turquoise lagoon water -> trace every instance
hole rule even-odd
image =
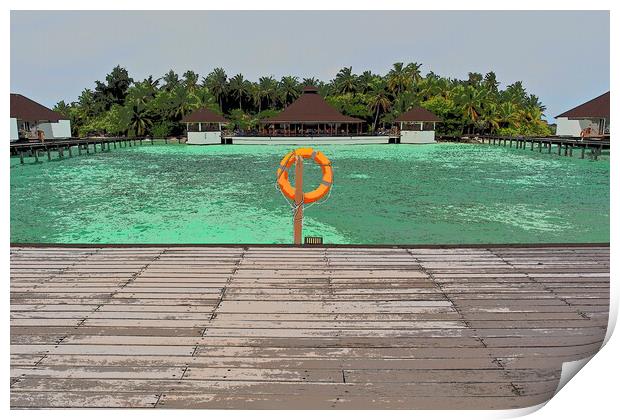
[[[318,147],[333,161],[335,184],[329,201],[306,208],[303,234],[323,236],[326,243],[351,244],[416,244],[609,242],[609,160],[580,159],[485,145],[453,144],[425,145],[327,146]],[[11,242],[77,243],[290,243],[292,239],[292,219],[289,204],[275,187],[275,171],[282,156],[293,148],[282,146],[223,146],[145,145],[49,162],[20,164],[18,159],[11,159]],[[306,164],[305,191],[319,184],[319,171],[313,164]]]

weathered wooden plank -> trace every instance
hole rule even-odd
[[[56,392],[52,391],[44,392],[21,392],[16,390],[11,392],[11,399],[10,403],[12,408],[147,408],[154,407],[160,396],[151,393],[127,392],[86,393],[82,392]]]
[[[545,401],[555,392],[562,362],[581,359],[598,351],[605,333],[609,300],[609,247],[586,248],[574,247],[434,249],[414,248],[270,248],[184,247],[64,249],[22,248],[12,250],[11,315],[12,407],[132,407],[136,406],[234,408],[517,408]]]

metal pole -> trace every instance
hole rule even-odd
[[[295,208],[293,217],[294,229],[294,245],[301,245],[302,243],[303,208],[303,198],[304,194],[303,189],[303,158],[297,155],[295,165]]]

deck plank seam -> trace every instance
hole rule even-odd
[[[521,269],[517,268],[513,263],[507,260],[494,250],[490,249],[488,250],[495,255],[518,272],[525,275],[526,277],[534,283],[540,286],[542,290],[544,290],[548,292],[556,298],[567,306],[576,311],[579,316],[587,320],[592,320],[587,314],[576,307],[566,300],[566,298],[561,297],[553,288],[539,281],[535,278],[531,276],[530,270]],[[577,255],[577,250],[570,250],[572,253]]]
[[[45,286],[53,280],[66,273],[70,269],[75,267],[78,263],[88,259],[92,256],[97,254],[100,250],[99,248],[95,248],[94,250],[80,256],[83,258],[74,258],[72,263],[66,265],[58,269],[57,272],[52,273],[47,277],[33,286],[31,292],[36,292],[36,289]]]
[[[499,354],[502,352],[491,355],[494,359],[493,361],[488,357],[486,357],[483,348],[488,348],[482,339],[482,347],[473,344],[467,346],[468,348],[475,349],[480,358],[486,359],[486,364],[490,360],[495,365],[499,367],[498,371],[504,370],[503,371],[509,370],[513,373],[506,379],[497,377],[495,383],[503,388],[502,389],[506,391],[502,393],[493,393],[493,395],[478,395],[478,394],[469,392],[465,385],[464,388],[458,391],[463,394],[450,396],[450,398],[455,398],[462,403],[465,401],[473,401],[477,398],[489,397],[494,398],[501,398],[505,399],[510,398],[514,398],[513,402],[508,403],[515,406],[521,406],[524,400],[529,402],[533,395],[539,395],[547,399],[551,397],[553,392],[548,389],[555,388],[555,387],[544,385],[545,390],[539,389],[534,385],[540,381],[538,380],[543,380],[547,382],[551,380],[555,382],[556,378],[547,379],[539,377],[538,374],[533,373],[529,376],[526,376],[528,367],[522,367],[510,366],[511,363],[509,359],[528,359],[530,360],[544,358],[542,355],[528,355],[527,352],[523,353],[519,350],[514,356],[508,354],[504,357]],[[203,396],[199,390],[189,389],[188,390],[180,389],[180,382],[176,379],[168,383],[161,379],[162,382],[157,382],[157,385],[150,387],[154,390],[150,393],[145,390],[137,391],[130,391],[125,388],[125,390],[120,390],[112,391],[116,399],[111,405],[118,404],[119,398],[129,398],[130,395],[135,394],[138,396],[149,394],[147,398],[137,402],[132,402],[128,400],[124,403],[128,405],[135,404],[140,404],[141,406],[146,408],[151,407],[158,407],[162,408],[165,406],[175,407],[175,403],[174,401],[177,396],[187,394],[188,398],[187,403],[180,403],[185,404],[190,407],[197,402],[200,404],[200,401],[193,401],[190,394],[195,394],[198,398],[202,398]],[[335,384],[345,384],[359,387],[357,389],[363,388],[364,380],[360,382],[360,378],[355,376],[360,371],[366,370],[366,367],[354,367],[346,366],[342,363],[337,363],[341,366],[336,365],[332,368],[336,368],[333,377]],[[53,402],[53,396],[41,398],[41,401],[32,399],[29,403],[24,398],[24,396],[33,395],[37,392],[22,389],[20,388],[29,389],[32,387],[29,381],[30,376],[25,379],[29,382],[24,383],[19,380],[11,383],[14,384],[22,383],[22,385],[17,385],[14,392],[12,387],[12,394],[15,392],[16,400],[14,408],[18,408],[24,404],[28,404],[40,406],[44,408]],[[175,364],[174,367],[178,367],[177,374],[181,373],[179,380],[184,380],[185,385],[189,381],[195,380],[199,381],[201,379],[193,379],[189,374],[190,378],[186,377],[186,372],[191,371],[192,366],[199,363],[199,362],[195,360],[198,348],[201,344],[199,343],[194,345],[192,351],[192,359],[188,359],[182,363],[178,365]],[[460,293],[447,287],[448,291],[443,290],[443,286],[447,286],[447,283],[440,283],[440,280],[434,279],[434,276],[426,274],[426,279],[430,279],[435,288],[443,293],[452,306],[454,310],[459,317],[464,318],[462,313],[458,307],[454,303],[451,298],[451,296],[455,296],[455,293]],[[331,405],[333,400],[339,401],[343,398],[346,399],[350,397],[359,398],[359,396],[345,393],[344,389],[341,388],[330,396],[323,399],[331,398],[329,404]],[[537,334],[524,337],[531,339],[527,342],[523,342],[523,346],[516,345],[517,347],[535,350],[539,347],[533,340],[538,336]],[[253,343],[234,343],[221,344],[227,347],[241,346],[256,347],[260,347],[265,345],[261,342]],[[580,348],[584,346],[590,346],[590,344],[583,344],[555,343],[548,343],[549,345],[553,344],[554,345],[549,347],[563,347]],[[343,337],[339,334],[335,342],[328,348],[340,348],[347,347],[347,344],[342,342]],[[484,326],[473,328],[471,322],[468,326],[462,319],[463,324],[472,331],[475,331],[477,335],[488,328],[496,328],[491,325],[491,327],[484,327]],[[240,392],[235,390],[233,394],[240,398],[239,402],[227,402],[224,404],[235,404],[238,406],[243,404],[243,395],[243,391]],[[389,341],[389,339],[382,348],[392,349],[400,347],[399,343]],[[514,347],[511,343],[498,342],[493,348],[498,348],[498,349]],[[403,382],[390,380],[386,383],[386,387],[390,386],[398,388],[398,384],[413,383],[411,382]],[[97,390],[84,390],[83,393],[96,396],[100,394],[104,395],[104,392]],[[67,366],[65,361],[60,365],[58,365],[53,363],[51,367],[53,369],[56,367],[60,368],[69,367],[79,367],[83,364]],[[207,405],[222,404],[222,401],[216,399],[212,401],[208,399],[209,397],[205,395],[206,400],[205,401]],[[57,389],[44,389],[39,393],[48,393],[53,395],[57,393],[62,392]],[[190,337],[196,337],[196,334],[205,335],[207,328],[205,328],[204,333],[200,334],[201,329],[198,328],[200,324],[197,324],[196,328]],[[228,289],[228,292],[226,296],[227,300],[235,299],[233,295],[233,289],[231,285]],[[272,394],[266,394],[262,397],[266,402],[274,399],[274,404],[278,404],[274,397],[271,396]],[[526,272],[527,283],[531,282],[539,286],[544,283],[544,279],[540,283],[535,281],[535,279],[531,279]],[[51,387],[55,380],[53,376],[42,381],[47,383],[46,387]],[[72,406],[78,406],[83,407],[77,402],[63,402],[63,405]],[[91,312],[99,311],[102,306],[107,303],[97,304],[94,309],[90,309]],[[126,353],[122,351],[118,352],[114,350],[109,355],[118,355],[122,356]],[[319,294],[326,291],[324,288],[325,283],[324,279],[321,283],[321,290],[317,290]],[[390,396],[379,394],[377,396],[385,405],[385,398]],[[258,271],[255,275],[259,277],[268,277],[270,273],[262,274]],[[98,405],[97,401],[94,400],[90,401],[83,405]],[[80,354],[80,349],[73,350],[71,349],[67,353],[74,354],[72,353]],[[562,355],[563,353],[556,356],[548,356],[553,359],[568,357]],[[267,383],[271,383],[275,382],[282,383],[282,378],[273,378],[274,380]],[[40,356],[42,355],[34,355],[41,357],[38,362],[43,362],[46,359],[47,355]],[[220,313],[225,322],[228,318],[226,312]],[[402,300],[410,300],[411,295],[404,294]],[[21,351],[31,352],[38,351],[34,346],[32,350],[22,349]],[[415,397],[415,395],[407,395],[400,397],[404,400],[411,397]],[[427,268],[423,264],[419,264],[419,268],[415,270],[422,270]],[[55,339],[61,342],[67,337],[63,335],[59,340],[57,335]],[[418,381],[414,383],[424,384],[429,383],[436,383],[434,382]],[[342,383],[338,379],[338,369],[342,375]],[[236,276],[231,275],[231,282],[239,278],[238,275]],[[134,361],[131,366],[133,367],[140,367],[144,363],[137,362],[140,366],[136,366]],[[306,347],[306,341],[304,338],[303,343],[298,344],[302,347]],[[506,363],[509,365],[507,368],[502,361],[502,358],[507,359]],[[110,256],[111,259],[121,258],[124,256]],[[149,365],[144,362],[145,370],[149,370]],[[71,346],[72,343],[65,343],[63,348],[68,348],[65,346]],[[354,337],[351,339],[354,343],[360,339]],[[328,293],[333,292],[329,290],[336,286],[328,286]],[[176,284],[174,278],[170,279],[171,284]],[[254,394],[247,394],[249,399],[252,399]],[[214,319],[213,315],[217,315],[214,309],[211,314],[213,319]],[[348,338],[345,330],[342,330],[342,334],[346,334],[344,338]],[[283,395],[292,395],[287,391],[281,394]],[[408,353],[412,359],[416,359],[413,354]],[[120,397],[117,395],[121,395],[126,393],[127,397]],[[379,279],[382,277],[380,273],[376,273]],[[566,305],[566,301],[557,306],[561,306]],[[539,349],[535,352],[542,352],[546,354],[543,350]],[[59,336],[63,334],[59,327]],[[371,345],[369,346],[375,348],[377,343]],[[248,369],[252,368],[251,366],[247,366],[243,369]],[[64,391],[71,394],[71,389]],[[322,345],[319,347],[324,347],[325,342],[321,342]],[[298,383],[301,381],[291,381],[291,383]],[[194,367],[209,367],[207,366],[202,366],[198,365]],[[20,370],[26,367],[24,366],[19,366]],[[402,366],[400,366],[395,370],[401,370]],[[578,319],[576,314],[572,316],[576,319]],[[454,316],[454,321],[460,321]],[[476,321],[476,317],[469,319],[475,321]],[[131,346],[135,344],[128,343],[127,346]],[[328,370],[333,369],[325,367],[324,370]],[[245,380],[245,382],[251,383],[253,381]],[[51,353],[50,358],[56,357]],[[36,360],[36,357],[30,359],[31,361]],[[403,369],[406,370],[420,370],[418,369]],[[439,359],[443,359],[446,357],[436,357]],[[491,317],[490,322],[494,321],[493,317]],[[398,404],[395,402],[390,402],[390,404]],[[180,265],[179,270],[184,270]],[[585,319],[579,322],[587,322]],[[450,383],[446,382],[446,386],[450,385]],[[464,312],[468,317],[471,315],[467,315],[467,311]],[[229,366],[226,362],[224,367]],[[556,296],[554,293],[553,297],[555,300]],[[140,303],[136,303],[136,305],[143,305]],[[261,337],[255,339],[260,341]],[[313,385],[316,382],[310,381]],[[497,284],[505,285],[501,282]],[[31,308],[31,310],[39,310],[37,309]],[[198,336],[196,340],[201,340]],[[492,349],[487,350],[492,353]],[[588,353],[593,350],[588,349]],[[274,346],[279,343],[273,343]],[[222,356],[213,356],[217,358]],[[281,359],[280,355],[276,357]],[[390,370],[395,368],[386,368]],[[348,378],[347,375],[353,375]],[[275,339],[280,340],[277,336]],[[330,264],[329,260],[326,264]],[[42,297],[38,299],[46,299]],[[338,318],[338,314],[334,315]],[[528,327],[520,327],[526,329]],[[229,357],[237,357],[232,355]],[[203,359],[201,363],[205,363]],[[369,369],[373,371],[377,369]],[[463,382],[467,384],[471,382]],[[352,388],[350,389],[354,390],[357,388]],[[225,394],[217,394],[221,396]],[[509,397],[512,393],[513,397]],[[520,399],[520,403],[516,401]],[[322,367],[317,370],[322,370]],[[457,346],[456,349],[461,348]],[[435,370],[430,368],[429,368],[429,370]],[[395,385],[388,385],[390,384],[397,384]],[[214,301],[210,304],[213,305]],[[274,395],[281,395],[279,394],[273,394]],[[327,258],[327,255],[323,256]],[[201,320],[203,323],[205,320]],[[206,322],[210,322],[207,319]],[[462,326],[458,327],[462,329]],[[519,341],[518,344],[522,344]],[[144,352],[138,352],[141,354]],[[258,366],[257,369],[261,369]],[[117,374],[112,376],[118,376]],[[94,382],[97,379],[93,379]],[[352,379],[352,382],[348,381]],[[499,394],[496,397],[495,394]],[[424,398],[430,398],[429,396]],[[226,334],[223,335],[225,338]],[[439,299],[439,294],[437,296]],[[209,365],[211,364],[207,361]],[[86,366],[91,366],[87,364]],[[268,367],[267,369],[272,369]],[[349,372],[344,372],[348,370]],[[80,378],[75,379],[79,380]],[[139,356],[139,354],[135,356]]]
[[[236,258],[235,265],[231,273],[227,278],[225,283],[221,291],[220,296],[216,304],[213,308],[209,319],[204,329],[202,330],[201,337],[205,337],[207,334],[209,326],[218,316],[217,311],[221,305],[225,297],[227,291],[234,277],[238,271],[243,261],[248,250],[248,247],[243,247],[241,252],[238,258]],[[197,350],[199,346],[197,345],[194,351],[194,355]]]
[[[472,330],[473,332],[477,333],[476,329],[472,327],[468,320],[465,317],[453,300],[449,297],[447,293],[432,272],[428,270],[425,266],[422,261],[413,254],[409,248],[407,251],[414,261],[419,264],[421,270],[440,292],[444,297],[444,299],[450,303],[452,307],[457,313],[461,320],[467,328]]]
[[[110,296],[106,298],[107,302],[99,304],[93,309],[86,314],[72,329],[67,330],[67,334],[63,335],[55,344],[54,348],[57,348],[62,345],[65,339],[70,335],[69,331],[77,329],[83,326],[85,322],[89,319],[89,315],[91,315],[99,310],[103,306],[113,298],[115,294],[119,293],[125,286],[131,283],[131,281],[138,277],[140,273],[144,271],[151,263],[158,259],[161,253],[159,253],[149,262],[144,265],[141,270],[134,274],[132,277],[110,294]],[[46,358],[42,358],[39,364],[35,367],[47,367],[43,361]],[[87,258],[98,253],[102,249],[96,249],[94,253],[90,254]],[[48,350],[46,356],[50,354]]]
[[[56,273],[48,278],[43,282],[36,286],[35,288],[49,282],[57,276],[64,273],[71,268],[74,268],[79,263],[89,259],[92,256],[96,255],[100,252],[100,248],[95,248],[94,250],[83,255],[80,255],[74,258],[73,262],[62,268],[59,273]],[[34,370],[44,365],[44,360],[48,357],[50,350],[49,350],[36,362],[35,362],[31,369]],[[68,329],[65,334],[60,337],[54,344],[54,349],[61,345],[64,340],[68,337],[70,329]],[[75,329],[80,325],[86,320],[87,316],[83,318],[72,328]],[[27,376],[25,372],[14,384],[18,382],[22,379],[26,379]]]

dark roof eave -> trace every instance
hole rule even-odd
[[[598,96],[559,115],[555,116],[555,118],[581,119],[592,118],[603,118],[610,119],[610,91]],[[591,116],[579,115],[582,111],[587,113],[594,112],[596,115]]]

